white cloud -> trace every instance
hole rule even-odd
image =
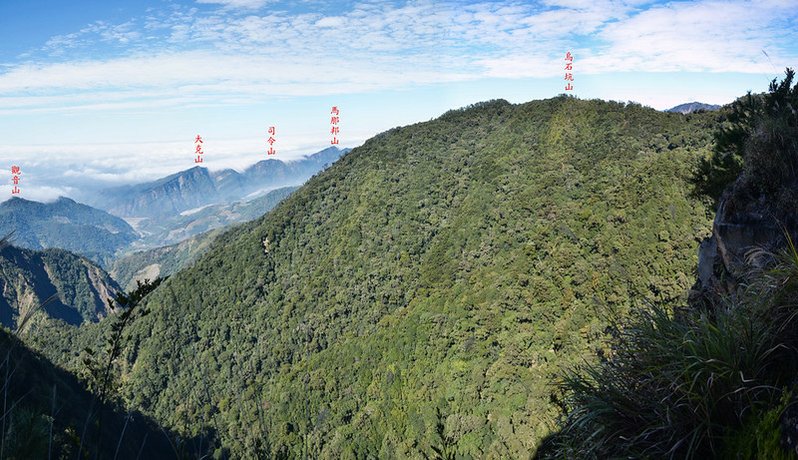
[[[44,45],[44,50],[56,55],[64,55],[68,50],[84,46],[89,46],[93,45],[95,41],[100,42],[123,46],[128,44],[142,37],[141,33],[134,29],[138,26],[135,21],[131,20],[117,25],[109,24],[103,21],[97,21],[73,33],[51,37]]]
[[[56,187],[34,183],[30,184],[25,183],[21,183],[19,187],[20,193],[17,195],[11,195],[12,186],[4,186],[0,187],[0,201],[5,201],[15,196],[29,200],[43,202],[51,202],[62,196],[73,196],[76,191],[74,187]]]
[[[487,77],[542,77],[559,75],[562,52],[579,47],[579,72],[600,73],[620,70],[761,72],[771,70],[760,50],[767,49],[778,65],[795,56],[795,49],[784,49],[795,42],[795,33],[773,33],[778,21],[784,19],[787,1],[760,2],[756,8],[746,1],[675,2],[640,10],[641,1],[591,0],[550,0],[539,6],[489,2],[465,5],[454,3],[412,2],[397,6],[387,3],[361,3],[335,17],[310,13],[292,14],[277,11],[266,15],[228,15],[218,12],[201,15],[194,9],[177,8],[164,17],[148,16],[138,31],[135,19],[119,25],[97,22],[76,33],[52,38],[47,47],[64,52],[88,44],[93,39],[127,45],[132,52],[104,60],[86,59],[56,63],[18,64],[0,75],[0,96],[22,91],[45,101],[50,92],[99,91],[110,94],[110,100],[119,100],[118,91],[136,97],[138,91],[192,87],[200,94],[209,84],[228,94],[279,93],[290,95],[354,92]],[[231,7],[256,8],[265,5],[267,0],[197,0]],[[167,31],[156,52],[140,45],[154,41],[150,31]],[[575,34],[592,38],[575,45]]]
[[[12,105],[3,105],[3,112],[83,109],[87,110],[128,109],[140,105],[172,103],[175,107],[189,100],[204,104],[220,103],[240,97],[318,95],[365,92],[434,83],[463,81],[488,75],[478,59],[494,53],[486,48],[503,47],[508,53],[521,42],[533,39],[519,35],[517,21],[524,17],[525,8],[485,3],[461,8],[456,5],[420,2],[397,7],[387,4],[360,4],[340,16],[328,17],[309,13],[292,15],[277,13],[261,16],[242,16],[219,14],[199,15],[196,10],[177,9],[168,16],[153,14],[144,19],[144,32],[136,32],[130,22],[117,26],[95,23],[77,33],[53,38],[48,46],[63,53],[89,45],[93,39],[128,43],[132,52],[105,59],[84,59],[18,64],[0,74],[0,97]],[[150,32],[159,30],[168,34],[156,53],[142,43],[153,41]],[[470,46],[485,46],[485,52],[471,53]]]
[[[786,9],[778,2],[719,1],[711,0],[698,2],[678,2],[653,7],[626,20],[606,25],[597,36],[609,45],[598,52],[590,52],[580,65],[585,73],[603,73],[615,71],[670,71],[770,73],[773,69],[761,51],[766,49],[778,66],[785,67],[798,57],[794,47],[798,34],[794,28],[782,28],[780,23],[791,16],[794,21],[797,11]]]
[[[364,92],[445,81],[461,81],[472,77],[465,73],[443,73],[431,63],[410,67],[401,59],[384,59],[352,63],[339,56],[325,58],[299,57],[292,60],[284,60],[267,56],[226,55],[220,52],[190,51],[151,56],[136,56],[100,61],[71,62],[45,65],[23,65],[0,75],[0,114],[11,114],[16,111],[53,111],[130,109],[140,107],[153,107],[226,104],[238,97],[247,97],[249,101],[271,97],[318,95]],[[16,96],[26,92],[28,96]]]
[[[491,78],[552,78],[562,74],[562,54],[569,49],[576,55],[575,72],[582,75],[632,71],[662,72],[675,71],[770,73],[798,60],[795,0],[776,0],[756,2],[708,0],[648,5],[648,0],[549,0],[539,3],[482,2],[470,3],[421,1],[403,3],[359,3],[333,17],[314,13],[292,13],[276,8],[266,14],[231,14],[223,8],[203,13],[197,9],[176,6],[116,25],[98,21],[74,33],[52,38],[46,48],[63,56],[95,46],[95,42],[112,43],[124,50],[109,58],[85,58],[93,53],[77,53],[78,59],[45,60],[4,66],[0,72],[0,115],[76,110],[89,111],[126,110],[141,108],[228,105],[260,100],[265,97],[301,96],[372,92],[413,86]],[[266,5],[267,0],[198,0],[231,8],[255,8]],[[769,53],[771,64],[761,51]]]
[[[516,56],[512,55],[504,57],[480,60],[476,63],[486,68],[485,75],[490,77],[507,78],[513,78],[536,77],[543,78],[561,75],[563,66],[561,60],[553,60],[547,55],[542,55]]]
[[[315,22],[315,26],[322,28],[335,28],[340,27],[344,25],[346,20],[344,17],[338,16],[333,17],[325,17]]]
[[[647,0],[548,0],[539,5],[489,2],[470,4],[420,1],[397,5],[386,3],[362,3],[334,17],[310,13],[290,14],[276,10],[265,15],[228,15],[218,11],[203,15],[195,9],[177,8],[166,16],[145,18],[144,31],[167,31],[156,53],[140,44],[154,40],[150,34],[135,30],[135,20],[116,26],[98,22],[76,33],[53,38],[49,46],[64,52],[82,46],[94,36],[103,41],[129,45],[133,53],[110,59],[70,61],[58,64],[21,64],[0,75],[0,93],[12,91],[75,90],[181,87],[188,85],[226,84],[234,95],[245,86],[257,91],[279,91],[289,95],[367,91],[392,87],[488,77],[546,77],[560,74],[560,57],[565,50],[579,49],[578,72],[657,71],[761,72],[773,70],[760,51],[767,50],[778,67],[796,58],[794,27],[778,27],[796,16],[788,11],[794,0],[757,2],[705,0],[697,2],[677,2],[643,8]],[[256,8],[266,5],[267,0],[197,0],[231,7]]]
[[[564,51],[574,52],[576,76],[622,72],[732,72],[778,74],[798,59],[798,0],[706,0],[654,4],[647,0],[547,0],[540,2],[485,2],[468,4],[454,1],[363,2],[340,8],[333,16],[307,11],[293,14],[281,7],[263,9],[271,0],[197,0],[220,8],[186,7],[172,4],[119,24],[95,22],[73,33],[52,37],[38,54],[15,63],[0,63],[0,116],[14,122],[19,116],[57,113],[65,116],[116,113],[156,113],[168,109],[186,110],[198,107],[247,106],[275,98],[366,93],[490,78],[561,78]],[[151,179],[191,167],[185,155],[185,142],[98,144],[87,142],[64,145],[0,145],[0,164],[24,157],[40,168],[61,168],[54,177],[118,183]],[[203,166],[214,168],[248,166],[263,149],[262,140],[217,140]],[[654,88],[606,88],[602,97],[622,100],[635,99],[661,108],[685,101],[680,94],[656,95]],[[297,132],[281,138],[280,157],[285,160],[316,151],[330,139]],[[727,93],[702,92],[703,102],[726,102]],[[361,135],[347,140],[352,146],[371,134],[365,128]],[[158,133],[168,139],[183,137]]]
[[[187,141],[126,143],[108,144],[63,144],[18,146],[12,145],[0,145],[0,164],[20,164],[25,174],[24,190],[29,193],[37,189],[36,196],[50,196],[57,192],[65,195],[64,188],[51,187],[45,191],[47,181],[41,178],[49,178],[60,183],[81,184],[88,188],[95,188],[113,184],[135,183],[153,180],[195,166],[193,162],[193,145],[191,139]],[[205,154],[202,166],[214,170],[232,168],[241,171],[258,161],[266,159],[266,146],[262,139],[255,138],[239,139],[213,139],[203,136]],[[300,136],[301,141],[279,138],[277,159],[284,161],[294,161],[319,151],[330,143],[327,137]],[[353,147],[365,140],[365,135],[359,138],[348,136],[347,146]],[[0,184],[6,183],[0,175]],[[69,191],[76,191],[74,186]]]
[[[272,0],[196,0],[197,3],[202,4],[215,4],[222,5],[226,7],[234,8],[251,9],[259,9],[267,4],[272,2]]]

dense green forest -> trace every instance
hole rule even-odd
[[[793,69],[787,69],[784,80],[773,80],[767,93],[741,97],[728,109],[711,155],[700,161],[694,179],[697,191],[719,201],[711,239],[702,243],[702,258],[712,274],[699,278],[688,302],[675,309],[659,304],[639,305],[630,317],[612,326],[612,355],[602,361],[585,363],[564,373],[562,387],[566,392],[560,432],[548,439],[539,456],[550,458],[707,458],[798,459],[798,387],[795,380],[798,373],[798,283],[798,220],[794,217],[798,196],[798,88]]]
[[[121,319],[130,318],[135,311],[134,304],[156,284],[148,284],[127,295],[119,294],[114,310],[120,313],[105,321],[110,325],[107,346],[86,358],[81,380],[73,374],[61,369],[39,354],[32,351],[19,338],[20,331],[31,331],[28,325],[34,316],[28,314],[13,332],[0,327],[0,394],[2,409],[0,416],[0,459],[26,459],[197,458],[209,449],[206,439],[213,437],[203,433],[192,439],[184,438],[160,426],[138,411],[122,406],[118,393],[118,381],[111,372],[114,362],[110,345],[123,331]],[[46,304],[38,304],[37,309],[46,308]]]
[[[448,112],[436,120],[390,130],[367,141],[301,187],[266,216],[220,235],[207,253],[162,284],[144,302],[149,314],[130,323],[117,367],[123,401],[185,437],[217,432],[216,455],[229,458],[277,457],[342,458],[526,458],[556,426],[562,393],[553,383],[569,366],[607,354],[608,316],[623,315],[644,300],[666,305],[683,302],[694,279],[697,243],[710,232],[710,200],[692,195],[691,176],[698,159],[709,156],[719,114],[667,114],[632,103],[586,101],[563,96],[514,106],[500,99]],[[106,321],[76,329],[42,323],[30,342],[60,364],[79,371],[84,347],[99,348],[111,325]]]

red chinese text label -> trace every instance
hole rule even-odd
[[[12,182],[13,186],[11,194],[14,195],[22,193],[18,186],[20,182],[20,177],[22,173],[20,167],[16,165],[11,165]]]
[[[331,110],[331,117],[330,121],[331,127],[330,134],[332,135],[331,144],[335,145],[339,144],[338,136],[340,131],[338,126],[340,119],[340,112],[337,106],[333,106]]]
[[[565,71],[566,71],[564,79],[567,83],[565,87],[565,91],[569,91],[573,90],[572,82],[574,81],[573,72],[573,57],[570,51],[568,51],[565,56]]]
[[[201,163],[203,162],[203,158],[202,156],[204,153],[202,149],[203,145],[203,141],[200,135],[198,134],[195,139],[194,144],[195,142],[195,154],[197,155],[194,161],[196,163]]]
[[[276,141],[276,130],[275,126],[270,126],[267,131],[269,135],[269,139],[268,137],[267,142],[269,144],[269,148],[267,151],[267,155],[274,155],[278,152],[273,148],[273,145]]]

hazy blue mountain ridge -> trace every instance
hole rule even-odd
[[[665,111],[668,112],[679,113],[686,114],[693,113],[700,110],[707,111],[712,111],[719,110],[721,106],[719,105],[708,104],[697,102],[691,102],[678,105]]]
[[[68,198],[62,197],[51,203],[42,203],[15,197],[0,204],[0,236],[11,235],[12,242],[18,246],[33,249],[41,249],[57,247],[81,254],[100,264],[105,264],[122,248],[127,246],[139,236],[134,229],[122,219],[106,212],[74,201]]]
[[[298,188],[296,187],[284,187],[270,192],[253,200],[225,205],[210,205],[188,215],[179,215],[166,221],[148,219],[141,224],[142,232],[155,232],[144,237],[135,245],[152,246],[157,247],[131,253],[116,259],[109,270],[114,279],[128,290],[135,287],[135,281],[170,275],[188,266],[201,255],[208,250],[214,239],[224,231],[224,227],[256,219],[268,212]]]
[[[156,218],[171,217],[184,212],[212,204],[227,203],[249,198],[276,188],[288,186],[297,186],[345,154],[349,150],[330,147],[300,160],[285,162],[275,159],[262,160],[246,169],[241,173],[231,169],[211,172],[206,168],[197,166],[154,181],[140,184],[115,187],[101,191],[92,204],[113,214],[125,217],[147,217]]]

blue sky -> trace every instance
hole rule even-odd
[[[246,0],[0,0],[0,166],[20,164],[25,172],[22,195],[35,200],[74,195],[108,184],[152,179],[193,166],[193,139],[199,132],[205,141],[205,167],[239,169],[265,158],[267,127],[276,125],[278,158],[291,159],[329,146],[329,110],[334,105],[341,109],[341,146],[355,146],[379,132],[400,125],[429,120],[449,109],[488,99],[503,98],[516,103],[563,94],[563,58],[566,51],[574,53],[574,96],[639,102],[661,110],[691,100],[723,104],[750,90],[761,91],[788,66],[798,66],[798,0],[739,1],[551,0],[536,2],[492,1],[403,1],[357,2]],[[10,174],[0,173],[0,184],[10,184]]]

